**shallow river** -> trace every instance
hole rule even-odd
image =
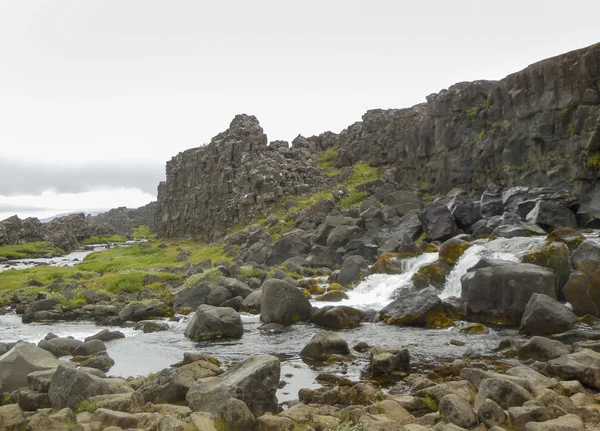
[[[236,361],[253,354],[273,354],[284,360],[282,367],[282,378],[289,383],[277,393],[279,400],[284,401],[296,398],[298,389],[305,387],[318,387],[314,380],[319,371],[306,365],[299,359],[298,354],[311,337],[322,329],[310,324],[296,324],[281,333],[265,333],[257,329],[260,325],[258,316],[243,314],[242,319],[246,330],[240,341],[195,343],[185,338],[183,333],[190,316],[184,317],[178,322],[169,322],[169,331],[148,334],[129,328],[110,328],[121,330],[126,335],[125,339],[107,342],[108,353],[116,362],[109,374],[123,377],[143,375],[158,371],[182,359],[184,351],[198,351],[225,361]],[[409,347],[412,364],[430,364],[462,357],[467,348],[487,355],[503,338],[519,336],[516,330],[497,330],[484,335],[464,334],[459,332],[462,323],[451,329],[430,329],[389,326],[383,323],[364,323],[358,328],[337,332],[351,346],[361,341],[371,344]],[[340,303],[363,309],[379,310],[390,302],[395,291],[410,286],[410,278],[420,267],[437,259],[437,252],[406,260],[405,266],[406,272],[400,275],[373,275],[364,280],[358,287],[349,293],[349,299]],[[460,294],[460,276],[483,256],[518,261],[522,255],[540,245],[544,239],[540,238],[517,238],[509,240],[502,239],[474,245],[467,250],[449,277],[441,298]],[[6,342],[24,340],[36,343],[49,332],[62,336],[71,336],[82,340],[104,328],[91,323],[71,322],[22,324],[20,316],[9,314],[0,316],[0,341]],[[332,372],[343,373],[352,378],[359,378],[369,362],[367,354],[356,354],[356,358],[352,363],[334,366]],[[450,340],[461,340],[466,346],[451,345]],[[327,303],[316,303],[321,307]]]

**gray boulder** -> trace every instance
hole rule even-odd
[[[527,215],[525,220],[529,223],[536,224],[545,229],[550,230],[561,227],[565,227],[575,229],[577,228],[577,223],[575,215],[571,210],[554,201],[543,200],[539,200],[531,211]]]
[[[67,354],[73,354],[74,350],[80,346],[84,342],[71,338],[55,337],[48,340],[48,344],[49,343],[58,349],[63,353],[57,356],[63,356]]]
[[[496,184],[491,184],[483,194],[482,194],[480,202],[480,208],[482,217],[488,219],[494,216],[502,215],[504,211],[504,207],[501,189]]]
[[[311,304],[298,288],[294,287],[283,281],[274,279],[268,279],[263,283],[262,290],[262,303],[260,308],[261,316],[260,318],[263,323],[278,323],[286,325],[290,325],[298,321],[308,320],[311,308]]]
[[[93,340],[87,341],[83,343],[73,350],[72,354],[75,356],[88,356],[99,352],[106,351],[106,345],[100,340],[95,339]]]
[[[423,230],[428,233],[430,239],[434,241],[444,241],[453,237],[457,234],[458,230],[454,218],[446,205],[442,203],[435,203],[424,209],[423,220]]]
[[[75,409],[80,402],[93,396],[120,393],[133,392],[133,389],[127,385],[125,380],[119,379],[112,379],[97,377],[81,370],[68,367],[64,365],[60,365],[57,369],[52,378],[48,390],[48,395],[53,408],[60,409],[67,407]]]
[[[207,412],[218,414],[222,407],[231,397],[244,401],[254,416],[258,417],[267,412],[277,413],[277,399],[275,395],[280,380],[280,362],[276,357],[268,355],[262,356],[251,356],[236,366],[230,369],[220,376],[201,379],[195,382],[187,393],[186,400],[189,406],[194,411]]]
[[[299,355],[301,358],[313,361],[324,361],[328,359],[330,355],[348,355],[350,352],[347,342],[334,332],[324,331],[314,335],[311,339],[300,352]]]
[[[476,269],[472,275],[465,276],[461,279],[462,291],[461,297],[466,298],[467,304],[467,317],[472,320],[490,323],[510,325],[518,325],[521,321],[524,310],[531,297],[535,293],[540,293],[555,298],[555,277],[553,272],[545,268],[530,264],[516,263],[509,263],[501,265]]]
[[[479,407],[477,411],[477,415],[480,422],[488,428],[501,425],[505,423],[508,419],[507,415],[503,409],[494,401],[490,399],[486,399]]]
[[[444,314],[441,300],[438,295],[438,291],[434,287],[429,287],[416,292],[402,294],[399,298],[389,304],[380,311],[381,318],[388,324],[412,326],[430,326],[434,327],[447,325],[447,319]]]
[[[244,311],[257,314],[260,313],[260,309],[262,304],[262,289],[260,288],[254,291],[243,300],[240,309]]]
[[[209,305],[200,305],[185,330],[184,335],[192,340],[197,341],[232,338],[237,339],[243,335],[243,327],[239,313],[232,308],[226,307],[216,307]]]
[[[365,234],[364,230],[358,226],[354,225],[341,225],[333,228],[329,234],[327,238],[326,245],[332,249],[336,249],[345,245],[351,241],[357,239],[361,237]]]
[[[356,256],[350,256],[345,259],[338,275],[338,283],[344,286],[349,286],[359,281],[363,278],[370,274],[369,266],[363,257],[358,255]]]
[[[600,353],[589,349],[582,349],[574,353],[565,355],[549,361],[546,370],[549,374],[555,376],[568,380],[577,380],[585,386],[596,390],[600,389]]]
[[[477,417],[471,406],[461,396],[454,394],[449,394],[444,396],[439,404],[439,411],[442,421],[456,425],[463,428],[470,428],[477,425]]]
[[[173,304],[173,309],[177,312],[186,308],[196,309],[200,305],[205,304],[213,306],[218,306],[225,301],[233,297],[232,293],[227,288],[207,283],[200,283],[200,284],[183,289],[177,294]]]
[[[28,342],[18,342],[12,349],[0,357],[0,387],[3,392],[11,392],[20,388],[28,386],[27,375],[36,371],[42,371],[54,369],[65,362],[56,359],[51,353]]]
[[[462,229],[470,228],[474,224],[481,219],[480,208],[479,202],[475,202],[464,196],[457,196],[452,199],[448,205],[452,215],[454,218],[458,227]]]
[[[255,419],[252,413],[248,407],[243,401],[234,398],[230,398],[223,406],[219,413],[219,417],[226,426],[228,431],[243,431],[252,430],[254,427]]]
[[[97,333],[88,337],[86,337],[84,341],[88,341],[96,339],[105,342],[111,341],[117,339],[125,338],[125,336],[122,332],[117,330],[113,331],[108,329],[104,329]]]
[[[560,341],[554,340],[540,336],[534,336],[521,346],[518,350],[519,358],[523,360],[532,359],[539,361],[548,361],[570,353],[571,349]]]
[[[365,317],[365,313],[363,311],[347,306],[325,306],[314,311],[310,317],[311,322],[322,327],[333,329],[346,329],[358,327]]]
[[[312,267],[320,268],[325,267],[332,269],[338,269],[343,262],[342,256],[334,250],[322,245],[316,245],[312,247],[311,252],[307,259]]]
[[[265,262],[266,266],[274,266],[279,265],[291,257],[307,255],[310,251],[310,247],[304,242],[299,234],[292,232],[291,233],[285,234],[269,248]]]
[[[410,365],[410,355],[408,349],[403,347],[399,348],[392,348],[375,346],[371,349],[370,356],[370,371],[373,376],[388,376],[398,372],[407,372]]]
[[[526,402],[532,400],[533,396],[526,390],[522,387],[506,379],[500,378],[489,378],[483,380],[479,386],[478,394],[477,394],[474,407],[479,408],[487,398],[494,401],[504,409],[507,409],[511,407],[520,407]]]
[[[586,239],[573,251],[572,258],[573,265],[576,270],[585,274],[594,274],[600,267],[600,244],[590,239]]]
[[[564,332],[573,328],[577,320],[577,318],[573,312],[553,298],[543,294],[533,293],[525,308],[521,322],[521,330],[528,335],[537,335],[546,336]]]
[[[585,430],[584,424],[578,416],[574,414],[566,414],[555,419],[551,419],[543,422],[530,422],[525,425],[524,431],[581,431]]]

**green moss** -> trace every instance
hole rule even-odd
[[[417,243],[417,244],[429,238],[429,234],[426,232],[422,232],[418,239],[414,242]]]
[[[595,153],[586,160],[586,165],[588,168],[595,169],[600,169],[600,153]]]
[[[411,279],[416,286],[426,287],[430,285],[439,289],[443,289],[447,274],[446,268],[442,268],[442,265],[448,266],[439,261],[438,261],[423,266],[413,275]]]
[[[79,414],[84,412],[93,413],[96,411],[97,407],[94,403],[92,403],[88,400],[83,400],[76,406],[75,413],[75,414]]]
[[[472,107],[467,110],[467,113],[468,117],[473,118],[477,115],[480,109],[479,107]]]
[[[153,239],[157,236],[156,235],[151,233],[150,228],[149,226],[145,225],[141,225],[136,228],[132,229],[132,237],[135,239]]]
[[[493,100],[491,94],[489,94],[484,104],[484,106],[486,110],[493,106],[494,101]]]
[[[194,274],[187,278],[183,286],[185,288],[192,287],[202,282],[212,280],[219,276],[223,275],[221,271],[217,268],[213,267],[202,272],[203,273]]]
[[[485,129],[482,129],[479,133],[476,138],[476,142],[479,143],[481,143],[485,137]]]
[[[454,322],[450,318],[440,311],[441,312],[433,312],[429,313],[426,317],[426,322],[425,326],[432,328],[446,328],[454,326]]]
[[[425,398],[425,403],[426,403],[428,408],[432,411],[438,411],[439,407],[438,402],[428,394],[427,394]]]
[[[575,129],[573,123],[569,123],[568,127],[567,128],[567,135],[568,137],[572,137],[575,133]]]
[[[488,328],[483,325],[478,323],[474,323],[460,329],[461,334],[462,333],[477,334],[485,334],[489,332]]]
[[[10,395],[11,394],[4,394],[4,395],[0,397],[0,406],[8,405],[13,403],[13,401]]]
[[[375,403],[374,406],[380,415],[385,413],[385,408],[382,404],[378,402],[379,403]]]
[[[325,151],[317,157],[317,166],[322,169],[328,169],[333,167],[338,157],[338,147],[334,147]]]
[[[351,191],[349,195],[343,198],[339,201],[338,206],[342,209],[349,209],[353,207],[358,207],[366,200],[367,196],[367,192]]]
[[[109,236],[95,236],[79,242],[80,245],[98,244],[109,243],[116,243],[125,242],[129,239],[120,235],[113,235]]]
[[[50,253],[54,255],[60,255],[64,254],[64,251],[45,242],[31,242],[20,245],[6,245],[0,246],[0,257],[11,259],[22,259],[40,256]]]
[[[453,242],[442,247],[439,252],[439,258],[445,262],[451,265],[455,265],[463,254],[469,248],[470,244],[465,241],[458,242]]]

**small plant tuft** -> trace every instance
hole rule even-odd
[[[85,412],[92,413],[96,411],[97,407],[96,405],[88,400],[83,400],[76,406],[75,413],[77,414]]]
[[[438,411],[439,407],[438,402],[428,394],[427,394],[425,398],[425,401],[428,407],[431,411]]]

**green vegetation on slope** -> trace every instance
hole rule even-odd
[[[141,225],[136,228],[132,229],[132,237],[135,239],[155,239],[156,235],[151,233],[150,228],[149,226],[145,225]]]
[[[322,153],[318,158],[317,166],[323,170],[323,174],[327,176],[332,177],[339,175],[341,173],[341,169],[335,169],[335,162],[338,156],[338,148],[334,147]]]
[[[0,246],[0,257],[11,259],[22,259],[42,256],[48,253],[52,253],[54,255],[60,255],[64,254],[64,251],[45,242],[32,242],[21,245],[6,245]]]

